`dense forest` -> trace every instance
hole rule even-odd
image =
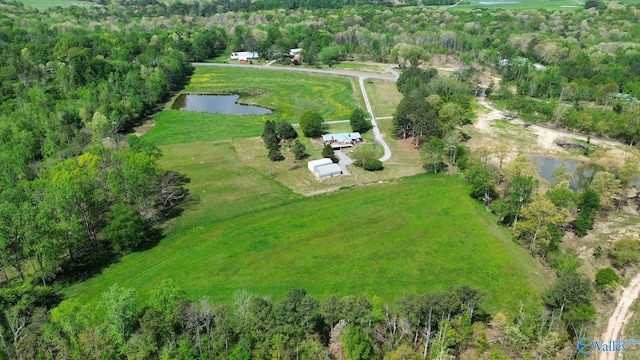
[[[483,10],[455,11],[419,7],[397,8],[385,1],[345,0],[311,1],[282,0],[193,2],[115,1],[88,8],[74,6],[41,11],[0,0],[0,143],[0,359],[67,358],[328,358],[336,345],[352,359],[384,358],[458,357],[465,351],[490,352],[494,358],[532,356],[551,357],[572,337],[582,334],[595,317],[592,281],[576,273],[571,257],[558,252],[558,235],[568,229],[567,208],[581,209],[574,228],[587,232],[597,211],[616,208],[615,193],[628,190],[633,169],[599,167],[579,194],[569,194],[565,180],[541,197],[533,197],[537,184],[524,158],[504,169],[505,192],[499,195],[500,172],[480,154],[468,155],[455,128],[471,119],[472,91],[479,87],[478,74],[488,68],[502,74],[503,82],[482,91],[529,120],[620,139],[634,145],[640,140],[640,82],[639,19],[635,7],[609,3],[573,12]],[[447,166],[460,167],[471,184],[473,197],[487,204],[530,252],[545,259],[558,273],[558,282],[543,295],[542,303],[524,304],[510,314],[484,314],[479,291],[466,287],[435,294],[399,294],[396,303],[387,306],[372,298],[314,299],[303,290],[295,290],[277,302],[240,292],[232,304],[189,303],[175,285],[162,284],[141,304],[132,289],[112,288],[97,309],[71,302],[51,311],[60,302],[59,288],[91,275],[124,253],[146,249],[161,237],[157,225],[180,212],[176,207],[187,195],[180,175],[158,166],[161,151],[141,138],[125,134],[184,86],[193,70],[189,62],[210,59],[230,51],[255,50],[265,59],[276,59],[301,46],[307,65],[321,66],[352,59],[396,63],[406,69],[397,83],[404,96],[394,119],[394,137],[412,139],[428,159],[426,170],[439,173]],[[434,54],[454,55],[466,65],[450,78],[439,76],[425,66]],[[534,223],[541,215],[547,220],[543,225]],[[422,5],[451,2],[422,1]]]

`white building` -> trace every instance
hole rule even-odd
[[[229,57],[229,60],[233,60],[244,61],[250,60],[259,59],[259,54],[256,52],[232,52]]]
[[[323,158],[324,159],[313,160],[308,162],[308,168],[316,177],[319,180],[325,179],[331,177],[342,175],[342,170],[338,164],[333,163],[331,159]]]
[[[357,132],[351,133],[334,133],[322,135],[323,140],[326,144],[330,144],[334,149],[338,149],[346,147],[351,147],[358,143],[362,141],[361,133]]]

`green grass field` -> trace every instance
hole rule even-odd
[[[300,162],[302,169],[290,170],[292,163],[267,161],[264,146],[255,132],[261,131],[264,120],[195,114],[171,110],[156,115],[157,124],[145,137],[160,146],[164,154],[160,165],[185,175],[190,180],[186,185],[190,195],[182,215],[168,222],[165,231],[166,237],[151,250],[128,255],[96,277],[65,290],[67,296],[78,299],[82,303],[95,304],[102,293],[114,284],[138,289],[143,296],[164,279],[171,279],[182,287],[190,300],[206,296],[217,302],[230,301],[235,290],[246,289],[257,295],[279,298],[291,289],[302,287],[318,298],[331,294],[379,296],[387,302],[404,294],[443,290],[456,285],[467,284],[486,290],[490,312],[515,309],[523,297],[535,296],[547,283],[542,269],[495,221],[482,206],[468,197],[468,185],[460,178],[452,175],[430,176],[424,174],[396,179],[421,172],[422,158],[408,142],[388,141],[394,155],[384,171],[373,173],[354,168],[352,176],[318,183],[306,168],[306,162]],[[336,89],[330,99],[342,104],[355,104],[349,79],[318,76],[304,76],[274,85],[277,72],[251,73],[251,83],[239,76],[245,69],[199,69],[188,91],[260,93],[250,98],[265,106],[271,101],[276,114],[284,112],[279,106],[295,110],[314,98],[300,93],[307,89]],[[338,117],[345,115],[316,93],[319,111]],[[388,134],[392,120],[379,121],[380,131]],[[322,195],[306,197],[295,194],[302,188]],[[314,157],[319,151],[309,139],[303,139]],[[348,124],[331,124],[331,130],[348,131]],[[288,92],[292,81],[298,81],[298,92]],[[278,93],[287,99],[278,99],[272,93]],[[345,189],[324,194],[325,190],[333,190]],[[209,77],[210,87],[203,81]]]
[[[195,215],[198,221],[189,220],[190,225],[177,223],[175,230],[155,248],[126,257],[99,276],[68,290],[68,294],[84,303],[94,303],[100,294],[114,284],[138,289],[143,294],[164,279],[171,279],[185,290],[188,298],[195,299],[205,295],[216,301],[230,301],[233,293],[239,289],[246,289],[255,294],[279,298],[292,288],[301,287],[320,298],[327,295],[377,295],[388,302],[403,294],[443,290],[451,286],[467,284],[483,289],[488,293],[488,306],[493,311],[514,308],[522,296],[531,296],[531,284],[539,290],[546,281],[535,263],[491,218],[482,207],[468,197],[466,184],[457,177],[420,175],[391,182],[356,188],[326,195],[289,201],[279,198],[273,201],[272,207],[260,210],[244,197],[246,214],[221,221],[215,221],[219,216],[211,215],[209,222],[206,215],[211,208],[223,212],[228,203],[220,203],[214,195],[206,207],[202,200],[196,213],[186,212],[183,219]],[[211,167],[212,178],[222,170]],[[255,184],[261,186],[269,183],[267,178]],[[221,188],[220,194],[232,193]]]
[[[354,95],[354,88],[349,78],[342,76],[322,76],[311,74],[275,71],[268,71],[247,67],[224,68],[202,66],[197,68],[185,90],[188,93],[233,93],[242,94],[240,101],[244,103],[257,104],[275,110],[274,117],[296,121],[303,112],[309,110],[318,112],[327,120],[334,120],[347,119],[357,104]]]
[[[349,78],[263,70],[247,68],[224,68],[199,66],[185,90],[188,93],[208,93],[215,94],[232,93],[241,94],[240,102],[260,105],[274,110],[274,114],[264,115],[223,115],[191,112],[167,109],[154,116],[155,125],[146,135],[148,139],[158,145],[163,145],[204,141],[227,140],[242,137],[261,136],[266,120],[285,120],[292,123],[297,123],[300,116],[306,110],[318,111],[326,121],[348,119],[352,111],[362,102],[359,88]]]

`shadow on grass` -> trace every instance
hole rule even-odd
[[[99,245],[86,248],[74,255],[73,259],[66,257],[61,267],[61,271],[57,274],[56,283],[60,283],[64,285],[69,285],[92,277],[100,273],[105,268],[114,263],[118,260],[119,256],[107,243],[100,243]]]

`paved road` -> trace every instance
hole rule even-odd
[[[375,74],[351,71],[334,70],[314,69],[295,67],[282,67],[260,66],[241,64],[225,64],[203,63],[191,63],[195,66],[207,66],[230,67],[241,67],[245,68],[250,67],[265,70],[286,71],[314,73],[328,75],[358,77],[359,83],[364,101],[371,119],[375,140],[384,148],[384,154],[379,160],[383,162],[389,160],[392,154],[390,149],[379,130],[364,84],[364,79],[378,79],[390,81],[396,81],[400,74],[393,69],[389,68],[390,75],[382,74]]]

